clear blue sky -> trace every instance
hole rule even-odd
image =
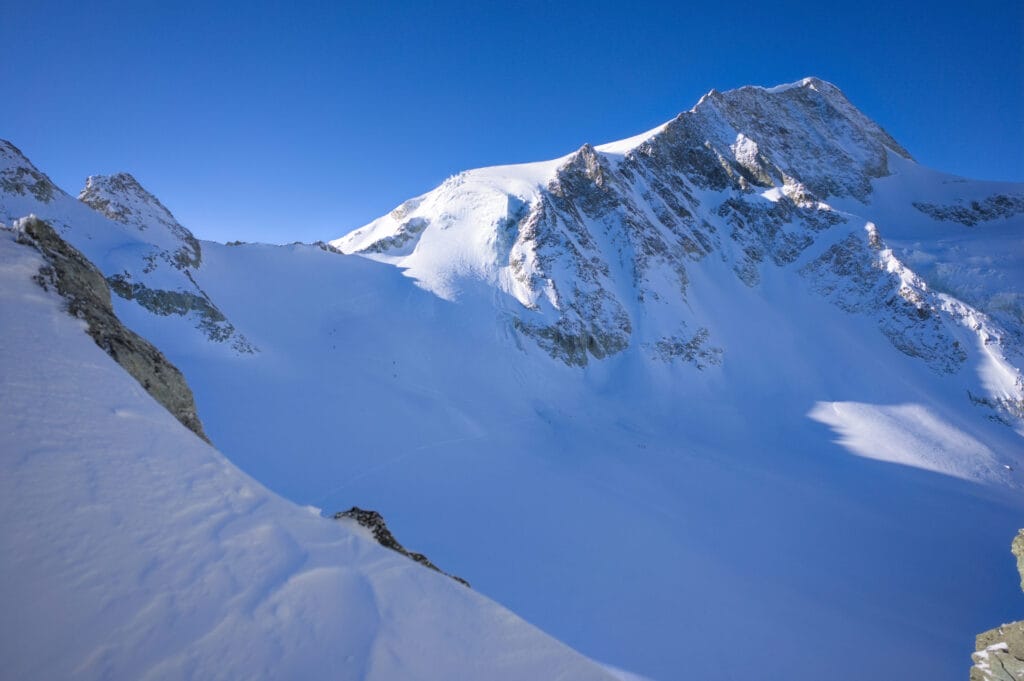
[[[832,81],[926,165],[977,178],[1024,180],[1024,2],[841,2],[643,2],[465,2],[278,2],[63,2],[0,0],[0,36],[5,47],[0,64],[0,131],[64,188],[75,194],[88,174],[131,171],[201,238],[285,241],[338,237],[465,168],[557,157],[588,141],[596,144],[636,134],[690,108],[705,91],[749,84],[772,85],[814,75]]]

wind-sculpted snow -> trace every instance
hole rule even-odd
[[[331,678],[352,680],[551,679],[590,681],[615,678],[598,666],[477,593],[376,543],[364,533],[277,498],[180,425],[87,337],[78,321],[60,309],[60,298],[31,281],[44,262],[34,250],[14,243],[11,232],[0,232],[0,318],[6,341],[0,345],[0,573],[0,651],[6,679],[180,679]]]

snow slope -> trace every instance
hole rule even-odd
[[[711,92],[689,112],[632,140],[581,149],[556,161],[467,171],[333,243],[350,256],[311,246],[201,244],[202,263],[188,270],[195,284],[258,352],[237,352],[201,332],[188,316],[156,314],[134,300],[117,301],[119,316],[166,352],[189,378],[209,436],[232,462],[285,498],[331,511],[356,505],[380,509],[403,540],[577,650],[655,679],[759,677],[797,679],[835,678],[962,678],[976,631],[1019,616],[1020,596],[1003,554],[1022,518],[1021,359],[1022,186],[951,178],[914,164],[905,150],[826,82],[808,79],[784,88]],[[21,198],[18,207],[45,216],[56,204]],[[66,237],[87,250],[95,241],[70,224]],[[114,241],[137,233],[91,221]],[[107,249],[89,253],[113,277]]]
[[[84,334],[82,324],[61,309],[61,300],[31,281],[43,260],[5,231],[0,232],[0,317],[6,341],[0,346],[0,434],[0,573],[4,604],[0,617],[0,650],[5,678],[171,678],[512,679],[615,679],[601,668],[475,592],[376,544],[360,527],[328,520],[272,494],[179,424]]]

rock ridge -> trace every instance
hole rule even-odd
[[[381,514],[376,511],[363,509],[354,506],[349,510],[335,513],[333,517],[336,520],[351,520],[371,531],[375,540],[383,546],[399,553],[424,566],[448,577],[470,588],[469,582],[457,576],[442,571],[423,554],[409,551],[398,542],[388,528]]]
[[[87,332],[99,346],[140,383],[142,387],[180,422],[205,441],[209,442],[197,413],[192,392],[180,371],[153,345],[123,325],[113,310],[108,284],[98,269],[76,249],[59,236],[50,225],[33,216],[15,222],[18,242],[36,248],[46,262],[34,279],[46,290],[52,288],[65,299],[68,313],[87,322]]]

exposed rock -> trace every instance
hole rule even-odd
[[[1024,677],[1024,621],[1017,621],[997,627],[978,635],[976,639],[976,652],[972,654],[973,665],[970,672],[970,681],[1021,681]],[[1021,580],[1021,587],[1024,591],[1024,528],[1018,532],[1010,547],[1017,560],[1017,565]]]
[[[322,250],[331,253],[342,255],[343,253],[341,250],[330,244],[321,240],[317,240],[310,244]],[[245,242],[235,242],[234,245],[241,245]],[[230,242],[228,245],[232,245]]]
[[[750,286],[756,285],[760,279],[758,267],[766,258],[778,267],[795,261],[803,251],[814,243],[813,234],[846,221],[843,217],[829,210],[820,210],[811,206],[800,206],[785,196],[774,202],[761,200],[754,202],[738,197],[728,199],[721,204],[716,212],[730,228],[730,238],[740,246],[742,255],[733,267],[742,281]],[[791,231],[786,228],[795,221],[805,229]]]
[[[1015,421],[1024,421],[1024,399],[1012,397],[994,396],[979,396],[968,390],[967,395],[970,402],[976,406],[984,407],[993,411],[989,418],[1006,426],[1013,427]],[[1017,382],[1018,394],[1024,393],[1024,379],[1018,378]]]
[[[240,353],[253,353],[257,350],[243,335],[237,332],[235,328],[202,290],[196,287],[201,295],[186,291],[179,291],[152,289],[139,282],[133,282],[130,274],[123,273],[110,276],[106,280],[113,292],[127,300],[133,300],[151,312],[160,316],[177,315],[195,315],[197,328],[203,331],[208,339],[217,342],[225,342],[230,340],[233,348]]]
[[[972,227],[982,222],[1011,217],[1024,213],[1024,197],[998,194],[986,198],[982,200],[943,206],[922,202],[914,202],[913,206],[918,210],[937,220],[954,222]]]
[[[971,655],[975,665],[970,670],[970,681],[1021,681],[1024,677],[1024,621],[1009,623],[978,635],[976,642],[976,652]]]
[[[654,345],[654,355],[663,361],[670,362],[677,359],[690,363],[698,369],[702,370],[710,366],[716,366],[722,363],[723,348],[708,345],[710,333],[707,328],[701,327],[691,338],[687,339],[682,336],[667,336],[658,340]]]
[[[788,88],[768,90],[757,87],[745,87],[723,93],[712,89],[690,112],[684,112],[638,150],[638,157],[645,157],[644,164],[682,173],[703,188],[717,190],[799,183],[813,196],[851,196],[864,200],[870,193],[870,179],[888,174],[887,149],[909,159],[909,154],[884,130],[857,110],[835,86],[815,78],[808,78]]]
[[[192,233],[178,222],[167,208],[153,195],[141,186],[133,176],[127,173],[119,173],[111,176],[92,176],[87,179],[85,187],[78,196],[79,200],[111,219],[120,223],[133,226],[142,231],[154,225],[163,226],[178,242],[178,247],[168,254],[168,262],[178,269],[197,268],[201,263],[201,246]]]
[[[428,222],[421,218],[411,218],[401,224],[395,234],[386,237],[367,246],[359,251],[362,253],[382,253],[403,247],[408,243],[414,239],[427,227]]]
[[[335,520],[349,519],[370,530],[378,543],[405,556],[466,586],[471,586],[467,581],[457,576],[449,574],[441,570],[422,554],[408,551],[393,536],[380,513],[370,510],[365,510],[355,506],[347,511],[338,512],[333,516]]]
[[[921,359],[938,372],[951,373],[956,372],[967,358],[966,351],[942,322],[941,303],[922,281],[899,263],[870,224],[865,235],[852,234],[829,248],[819,257],[801,268],[800,273],[810,281],[811,288],[847,312],[870,314],[876,318],[880,330],[897,349],[909,356]]]
[[[27,160],[19,149],[11,143],[5,140],[0,140],[0,191],[21,195],[29,194],[42,203],[49,203],[55,195],[63,193],[45,174],[39,171]]]
[[[180,224],[166,207],[130,174],[119,173],[111,176],[90,176],[79,196],[79,200],[113,221],[147,234],[144,238],[153,245],[153,250],[142,258],[146,264],[140,273],[125,271],[110,273],[107,280],[113,291],[123,298],[135,301],[151,312],[163,316],[172,315],[193,316],[196,327],[211,341],[230,344],[235,351],[244,354],[254,354],[258,349],[231,324],[196,281],[192,272],[201,266],[202,254],[200,243],[189,230]],[[180,272],[178,289],[155,288],[144,283],[146,276],[157,270],[160,262],[165,262]],[[159,281],[166,287],[167,277],[158,277]]]
[[[1011,551],[1016,558],[1018,571],[1021,577],[1021,588],[1024,592],[1024,529],[1022,529],[1014,539],[1011,545]]]
[[[590,356],[600,359],[624,350],[628,346],[631,329],[629,321],[624,311],[619,310],[620,324],[611,332],[591,322],[564,317],[554,324],[548,325],[531,323],[528,319],[513,318],[513,328],[536,341],[538,345],[554,357],[563,361],[570,366],[585,366]]]
[[[180,371],[153,345],[124,326],[113,312],[110,290],[102,274],[78,251],[61,238],[48,224],[30,216],[15,223],[18,242],[35,247],[47,263],[34,279],[45,289],[52,287],[65,299],[68,312],[86,322],[88,332],[95,342],[136,379],[145,390],[183,424],[204,440],[209,441],[198,417],[192,393]]]

